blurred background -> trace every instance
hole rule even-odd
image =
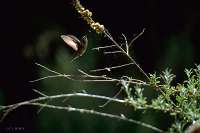
[[[0,7],[1,20],[0,27],[1,34],[0,53],[0,104],[5,105],[12,104],[41,96],[31,89],[39,90],[47,95],[55,95],[65,93],[81,92],[83,90],[89,93],[109,96],[113,96],[119,91],[120,87],[115,84],[107,83],[83,83],[70,81],[63,78],[49,79],[34,83],[28,81],[51,74],[33,64],[36,62],[46,66],[54,70],[68,74],[77,74],[77,68],[87,71],[94,69],[123,64],[128,62],[126,57],[118,55],[104,55],[102,51],[90,50],[95,47],[103,46],[112,44],[110,41],[92,31],[88,25],[81,19],[79,14],[73,9],[71,0],[63,0],[41,1],[37,0],[21,1],[2,1]],[[145,32],[140,38],[136,40],[131,48],[131,54],[140,65],[146,73],[160,73],[167,68],[171,68],[176,77],[174,83],[183,82],[186,77],[183,69],[193,67],[200,62],[199,46],[200,42],[199,38],[200,26],[200,10],[198,4],[193,1],[189,2],[174,0],[163,1],[155,0],[131,0],[115,1],[117,0],[85,1],[81,0],[82,4],[93,13],[93,19],[104,25],[118,42],[123,42],[122,33],[127,36],[129,42],[134,35],[140,33],[144,27],[146,28]],[[57,132],[62,133],[95,133],[146,132],[155,132],[151,130],[131,123],[90,115],[50,109],[43,109],[39,114],[37,107],[26,106],[17,109],[8,115],[0,127],[0,132],[11,132],[10,129],[17,127],[24,128],[19,132],[36,133],[42,133],[44,132],[53,133]],[[125,114],[125,116],[151,124],[165,130],[170,126],[173,119],[166,113],[155,112],[151,110],[145,111],[136,111],[129,107],[112,103],[103,108],[98,108],[106,101],[82,98],[71,98],[62,104],[62,99],[54,102],[67,106],[92,109],[115,114]],[[89,45],[86,53],[80,58],[73,62],[70,61],[73,57],[73,51],[59,37],[63,34],[72,34],[80,38],[84,35],[88,34]],[[135,67],[130,66],[125,68],[115,70],[110,73],[96,73],[99,74],[106,74],[116,78],[125,75],[146,80]],[[144,92],[148,98],[154,98],[157,94],[147,87]],[[118,98],[124,98],[123,92]]]

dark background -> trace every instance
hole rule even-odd
[[[106,84],[98,84],[98,88],[95,83],[87,84],[75,83],[61,79],[55,79],[34,83],[30,83],[29,81],[48,74],[33,64],[37,62],[61,72],[70,73],[75,73],[75,68],[80,68],[87,70],[120,64],[127,62],[126,58],[116,55],[110,56],[106,56],[99,52],[90,50],[91,48],[109,44],[111,43],[100,35],[96,35],[82,19],[72,6],[70,0],[64,0],[50,1],[42,0],[16,1],[2,1],[0,5],[1,22],[0,29],[1,33],[0,54],[0,101],[2,105],[11,104],[40,96],[31,90],[38,89],[50,95],[57,94],[75,92],[85,89],[91,93],[113,96],[119,88],[114,85]],[[200,11],[197,3],[174,0],[163,1],[155,0],[125,0],[121,1],[111,0],[101,0],[99,1],[82,1],[82,4],[93,12],[93,18],[105,26],[112,34],[116,40],[121,41],[121,34],[124,33],[130,41],[134,34],[138,34],[144,28],[146,28],[145,33],[137,40],[136,40],[131,53],[147,74],[155,72],[160,73],[166,68],[171,68],[173,72],[177,77],[175,83],[184,81],[184,69],[192,67],[200,62],[199,46],[200,18]],[[1,132],[12,132],[14,127],[20,127],[25,128],[19,132],[50,132],[106,132],[110,133],[126,131],[129,132],[142,132],[146,131],[151,132],[151,130],[133,124],[87,115],[83,115],[76,113],[69,113],[57,110],[44,110],[37,115],[37,108],[33,107],[21,107],[10,114],[1,124]],[[131,109],[127,109],[117,105],[112,105],[100,110],[119,114],[120,111],[135,119],[150,123],[165,130],[170,126],[172,119],[165,114],[160,113],[158,118],[150,111],[143,115],[143,112],[135,112]],[[89,36],[89,48],[88,52],[74,63],[70,63],[72,56],[72,51],[66,46],[59,36],[62,34],[73,34],[80,38],[86,34]],[[77,98],[66,103],[66,105],[73,105],[88,108],[96,108],[102,102],[82,99]],[[134,77],[136,72],[136,77],[143,78],[134,67],[134,73],[130,67],[126,70],[116,70],[112,74],[116,76],[123,75],[130,75]],[[91,104],[91,107],[85,106]]]

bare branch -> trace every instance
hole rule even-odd
[[[1,106],[1,109],[5,110],[4,109],[12,108],[12,107],[24,105],[29,103],[38,102],[44,101],[50,99],[56,99],[70,97],[87,97],[101,99],[106,100],[110,100],[114,102],[122,103],[126,102],[124,100],[116,99],[117,98],[112,98],[104,96],[90,94],[82,93],[74,93],[70,94],[64,94],[49,96],[40,97],[35,99],[33,99],[26,101],[10,105],[6,106]]]
[[[122,79],[119,79],[108,77],[105,75],[92,75],[87,73],[80,69],[77,70],[82,74],[84,75],[76,75],[78,76],[70,75],[65,76],[67,75],[65,74],[61,75],[57,75],[53,76],[54,78],[57,77],[67,77],[67,79],[75,81],[84,82],[118,82],[118,83],[122,82]],[[126,81],[132,84],[136,84],[148,86],[150,85],[145,82],[141,80],[135,79],[129,79],[129,81]],[[116,66],[109,68],[112,69],[113,69],[121,67],[128,65],[131,65],[131,63],[127,64],[125,64],[121,66]],[[44,77],[39,79],[34,80],[34,82],[44,79],[46,79],[46,77]],[[71,78],[74,77],[79,77],[79,79],[75,78]],[[49,78],[51,78],[51,76],[46,76]],[[107,69],[109,69],[108,67]]]
[[[42,68],[43,68],[48,71],[55,74],[60,75],[62,74],[60,73],[59,73],[44,66],[38,63],[35,63],[36,65]]]
[[[99,51],[101,49],[105,49],[109,48],[116,47],[116,45],[110,45],[108,46],[100,47],[92,48],[92,50],[98,50]]]
[[[63,77],[73,81],[86,82],[116,82],[121,83],[122,81],[122,79],[117,79],[109,77],[108,77],[105,75],[92,75],[87,73],[82,70],[78,69],[78,71],[83,75],[70,75],[62,74],[58,72],[54,71],[57,73],[59,73],[59,75],[55,75],[43,77],[29,82],[35,82],[46,79],[51,78]],[[136,84],[148,86],[150,85],[145,82],[137,79],[132,79],[128,81],[128,82],[132,84]],[[131,64],[130,62],[129,64],[125,64],[121,66],[116,66],[109,68],[112,69],[125,66]],[[45,66],[39,65],[41,66],[46,68]],[[51,71],[51,69],[48,70]],[[107,69],[109,69],[108,67]]]
[[[105,117],[113,119],[115,118],[116,119],[125,121],[129,122],[145,127],[153,130],[160,133],[164,133],[164,131],[156,127],[146,123],[139,121],[133,119],[127,118],[123,115],[117,115],[101,112],[100,112],[93,110],[85,109],[70,107],[66,107],[60,106],[50,105],[38,103],[30,103],[26,105],[30,105],[41,106],[48,108],[61,110],[65,110],[69,112],[77,112],[87,114],[91,114]]]
[[[111,98],[116,98],[122,91],[122,87],[121,89]],[[108,101],[106,102],[102,105],[98,106],[100,107],[104,107],[109,103],[112,101]]]
[[[41,95],[42,96],[47,97],[47,95],[35,89],[33,89],[33,91]]]
[[[106,78],[106,75],[99,75],[101,76],[93,75],[89,74],[80,69],[77,70],[84,75],[86,76],[84,77],[95,78]],[[82,76],[81,75],[81,77],[82,77]]]
[[[106,51],[108,52],[104,52],[104,54],[113,54],[120,53],[124,53],[120,51]]]
[[[28,81],[32,83],[35,82],[40,81],[46,79],[53,78],[64,77],[70,79],[71,79],[70,76],[72,75],[69,75],[63,74],[48,68],[43,65],[39,64],[40,63],[35,63],[36,65],[42,68],[43,68],[48,71],[57,75],[44,76],[46,77],[39,78],[35,80],[30,81]]]
[[[65,110],[71,112],[78,112],[80,113],[91,114],[106,117],[113,119],[114,118],[116,119],[125,121],[140,125],[144,127],[149,128],[153,130],[158,132],[163,133],[164,131],[158,128],[143,122],[135,120],[128,118],[127,118],[123,115],[117,115],[106,113],[100,112],[93,110],[77,108],[69,107],[60,106],[45,104],[39,103],[37,102],[48,98],[59,98],[65,96],[63,95],[56,95],[58,96],[53,96],[43,97],[27,101],[11,105],[5,106],[7,109],[5,113],[4,112],[2,119],[1,117],[1,121],[12,111],[21,106],[29,105],[38,106],[44,108],[46,107],[47,108],[62,110]],[[76,93],[76,95],[74,94],[68,94],[69,97],[69,95],[74,96],[87,96],[97,98],[97,97],[102,99],[106,99],[119,102],[124,103],[124,100],[120,100],[107,97],[103,96],[91,95],[79,93]]]
[[[136,39],[137,39],[144,33],[145,29],[145,28],[141,31],[143,32],[140,32],[137,36],[133,38],[129,44],[129,48],[133,43]]]
[[[48,96],[40,91],[33,89],[33,91],[45,97],[49,97]],[[40,107],[40,109],[38,109],[37,113],[41,112],[44,107]],[[48,99],[47,102],[44,103],[46,104],[52,99]]]
[[[34,83],[32,82],[37,82],[45,79],[54,78],[63,77],[70,78],[67,76],[71,76],[69,75],[65,75],[61,74],[59,75],[55,75],[47,76],[33,80],[32,80],[28,82]]]
[[[99,79],[84,79],[78,80],[74,79],[74,80],[82,82],[118,82],[120,83],[124,80],[122,79],[118,79],[105,76],[107,75],[102,75],[98,76],[89,74],[79,69],[77,70],[86,76],[86,77],[93,78],[101,78]],[[149,86],[150,85],[145,82],[141,80],[135,79],[130,79],[126,82],[128,82],[132,84],[136,84]]]
[[[122,50],[122,53],[124,53],[136,66],[145,77],[149,80],[149,77],[143,70],[136,62],[131,56],[127,54],[125,50],[116,42],[108,31],[109,30],[105,29],[104,32],[105,35],[118,47],[121,52]]]
[[[123,34],[121,35],[124,37],[126,48],[126,52],[128,56],[129,54],[129,47],[126,36]]]
[[[106,117],[113,119],[114,118],[116,119],[125,121],[140,125],[141,126],[152,129],[153,130],[158,132],[163,133],[164,131],[158,128],[143,122],[128,118],[127,118],[123,115],[117,115],[101,112],[100,112],[93,110],[77,108],[69,107],[60,106],[45,104],[39,103],[35,101],[38,101],[42,99],[40,98],[36,99],[34,99],[32,100],[19,103],[13,105],[5,106],[8,108],[1,119],[2,120],[12,111],[21,106],[29,105],[38,106],[44,108],[46,107],[47,108],[62,110],[65,110],[69,112],[78,112],[80,113],[91,114]],[[105,99],[104,98],[112,100],[112,98],[105,97],[103,96],[98,97],[101,98]],[[124,101],[122,100],[116,100],[119,102]],[[45,99],[47,98],[47,97],[42,97]],[[49,99],[49,97],[53,97],[52,96],[48,96]],[[82,94],[81,94],[82,96],[84,95]],[[95,98],[97,98],[96,95]],[[86,96],[85,94],[84,96]],[[55,99],[55,96],[54,97]]]
[[[13,106],[9,107],[5,106],[3,106],[2,105],[1,110],[4,110],[5,114],[4,112],[3,115],[0,120],[0,122],[2,122],[10,112],[19,107],[20,106]],[[5,108],[7,109],[4,109]]]
[[[134,64],[135,63],[127,63],[129,64],[118,65],[120,66],[107,67],[101,69],[89,70],[92,72],[105,71],[103,70],[111,71],[111,69],[114,69],[123,67]]]

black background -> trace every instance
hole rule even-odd
[[[155,71],[159,71],[166,67],[172,67],[178,78],[177,82],[182,81],[183,79],[181,72],[183,72],[184,68],[194,66],[195,63],[199,64],[200,60],[199,47],[200,17],[200,11],[197,3],[193,1],[187,2],[175,0],[162,1],[156,0],[148,1],[150,0],[125,0],[121,1],[111,0],[102,0],[96,1],[82,1],[82,4],[92,11],[95,19],[104,25],[116,38],[123,33],[127,35],[127,38],[131,38],[133,34],[137,34],[142,31],[143,28],[146,28],[144,35],[136,41],[135,47],[135,53],[138,62],[147,73],[152,73]],[[49,1],[43,0],[11,1],[1,1],[0,7],[1,21],[0,29],[1,33],[0,54],[0,90],[4,99],[3,104],[10,104],[33,98],[36,95],[31,91],[35,86],[34,84],[30,84],[28,81],[37,77],[36,68],[34,63],[41,59],[34,55],[30,58],[24,57],[23,50],[26,45],[34,45],[39,35],[46,30],[50,29],[57,26],[70,33],[74,33],[80,36],[80,32],[86,32],[89,28],[76,12],[72,6],[70,0],[59,0]],[[169,47],[167,41],[171,38],[189,38],[190,42],[190,46],[193,50],[191,58],[189,62],[176,62],[178,67],[171,65],[161,63],[163,59],[162,57],[165,50]],[[29,108],[22,110],[18,109],[1,124],[3,131],[10,131],[12,127],[26,127],[26,132],[38,132],[35,128],[35,109]],[[179,52],[175,56],[179,59],[185,58],[184,55],[184,45],[178,44]],[[51,50],[44,62],[51,62],[51,61],[56,51]],[[102,58],[98,60],[104,60]]]

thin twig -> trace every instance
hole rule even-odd
[[[115,98],[121,93],[122,89],[121,87],[121,89],[111,98]],[[111,102],[112,101],[106,101],[104,104],[99,106],[100,107],[105,107],[107,104]]]
[[[57,75],[44,76],[46,77],[38,78],[39,79],[28,81],[33,83],[34,82],[40,81],[45,79],[54,78],[61,77],[65,77],[69,79],[70,79],[70,76],[72,75],[69,75],[63,74],[48,68],[43,65],[39,64],[40,63],[35,63],[36,65],[42,68],[43,68],[49,72],[54,73],[52,74],[56,74]]]
[[[48,97],[47,95],[38,90],[33,89],[33,91],[41,95],[41,96]],[[37,114],[41,112],[44,107],[40,107],[37,112]],[[45,103],[46,104],[52,99],[48,99]]]
[[[131,46],[133,42],[137,39],[144,33],[145,29],[145,28],[141,31],[143,32],[140,32],[137,36],[133,38],[129,44],[129,48]]]
[[[70,112],[77,112],[81,113],[92,114],[101,116],[111,118],[115,118],[121,120],[122,120],[136,124],[146,127],[158,132],[164,132],[164,131],[153,126],[140,121],[135,120],[128,118],[127,119],[124,115],[122,116],[105,113],[92,110],[84,109],[69,107],[58,106],[46,104],[37,103],[37,102],[42,100],[56,98],[60,98],[64,96],[65,95],[56,95],[58,96],[53,96],[43,97],[19,103],[11,105],[5,106],[5,108],[7,108],[6,112],[4,113],[2,118],[0,119],[2,120],[12,111],[21,106],[28,105],[32,105],[42,107],[44,108],[45,107],[49,108],[62,110],[66,110]],[[103,96],[91,95],[79,93],[75,94],[77,95],[73,94],[68,94],[68,96],[86,96],[98,98],[110,100],[124,103],[124,100],[120,100],[107,97]],[[67,96],[66,94],[65,96]]]
[[[104,96],[96,95],[81,93],[75,93],[71,94],[63,94],[51,96],[47,96],[41,97],[34,99],[29,100],[22,102],[9,105],[5,106],[1,106],[1,112],[2,110],[6,112],[4,113],[3,114],[3,115],[0,120],[0,122],[3,121],[8,114],[15,109],[21,106],[30,104],[31,103],[40,102],[48,100],[63,98],[76,97],[88,97],[93,98],[106,100],[114,102],[123,103],[127,102],[126,101],[114,98],[112,98]]]
[[[89,74],[79,69],[77,70],[86,76],[90,78],[101,78],[99,79],[86,79],[76,80],[75,78],[76,81],[85,82],[122,82],[122,79],[118,79],[105,76],[107,75],[102,75],[98,76]],[[136,79],[132,79],[128,81],[126,81],[133,84],[137,84],[149,86],[150,85],[145,82],[141,80]]]
[[[90,70],[90,72],[95,72],[107,70],[107,71],[111,71],[111,69],[121,68],[122,67],[134,64],[135,63],[129,63],[125,64],[116,66],[103,68],[101,69]]]
[[[43,68],[48,71],[58,75],[61,75],[61,73],[59,73],[44,66],[38,63],[35,63],[36,65],[42,68]]]
[[[77,80],[75,81],[86,82],[120,82],[123,80],[115,79],[90,79],[92,80],[88,79],[84,79],[86,80]],[[145,83],[132,81],[126,81],[129,83],[133,84],[142,85],[149,86],[149,84],[148,84],[144,82]]]
[[[15,109],[21,106],[30,104],[31,103],[39,102],[49,100],[62,98],[75,97],[87,97],[100,99],[107,100],[114,102],[122,103],[126,102],[126,101],[114,98],[112,98],[104,96],[94,95],[82,93],[76,93],[72,94],[63,94],[51,96],[47,96],[41,97],[34,99],[29,100],[22,102],[10,105],[5,106],[1,106],[1,110],[5,111],[5,113],[3,113],[3,115],[0,120],[1,123],[9,113]]]
[[[112,98],[104,96],[90,94],[82,93],[73,93],[69,94],[64,94],[49,96],[40,97],[35,99],[28,100],[23,102],[18,103],[6,106],[1,106],[1,109],[6,109],[11,108],[15,106],[19,106],[29,103],[44,101],[50,99],[56,99],[70,97],[86,97],[95,98],[99,99],[110,100],[114,102],[122,103],[126,102],[124,100],[116,99],[117,98]]]
[[[3,111],[5,112],[1,118],[1,121],[12,111],[21,106],[26,105],[30,105],[32,103],[40,102],[48,100],[58,99],[62,98],[79,97],[86,97],[98,99],[107,100],[107,101],[120,103],[132,106],[137,109],[145,109],[149,108],[157,110],[161,110],[167,112],[171,112],[180,113],[180,111],[179,110],[169,109],[171,108],[167,109],[159,109],[152,107],[154,106],[148,105],[147,104],[143,107],[139,106],[137,106],[136,101],[132,100],[130,102],[126,100],[116,99],[118,98],[112,98],[104,96],[91,94],[81,93],[74,93],[70,94],[64,94],[49,96],[40,97],[35,99],[28,100],[23,102],[13,104],[5,106],[1,106],[1,111]],[[46,105],[48,104],[43,104]]]
[[[80,69],[77,70],[84,75],[86,76],[84,77],[95,78],[105,78],[103,79],[107,78],[109,78],[105,76],[107,75],[99,75],[101,76],[93,75],[89,74]],[[111,79],[110,77],[109,79]],[[82,77],[82,76],[81,75],[81,77]]]
[[[42,96],[47,97],[47,95],[43,93],[42,92],[35,89],[33,89],[33,91],[41,95]]]
[[[29,81],[29,82],[33,83],[34,82],[40,81],[46,79],[52,78],[65,77],[71,79],[68,77],[72,75],[68,75],[60,74],[59,75],[55,75],[47,76],[33,80]]]
[[[116,47],[116,45],[111,45],[107,46],[101,47],[92,48],[92,50],[97,50],[109,48]]]
[[[62,74],[58,72],[56,72],[60,74],[58,75],[49,76],[43,77],[29,82],[34,82],[42,80],[49,78],[64,77],[65,77],[70,80],[84,82],[119,82],[123,81],[121,79],[117,79],[109,77],[108,77],[105,75],[92,75],[87,73],[80,69],[77,70],[82,74],[84,75],[76,75],[78,76],[70,75]],[[150,86],[147,83],[141,80],[136,79],[132,79],[128,81],[133,84],[138,84]],[[125,64],[120,66],[116,66],[109,68],[112,69],[122,67],[127,65],[131,65],[131,63],[127,64]],[[83,78],[85,79],[81,79],[71,78],[73,77],[78,77]],[[40,64],[40,66],[42,66],[46,68],[46,67]],[[47,69],[50,71],[51,71],[51,69]],[[86,79],[88,78],[93,78],[91,79]],[[132,64],[134,64],[133,62]]]
[[[2,118],[1,116],[0,122],[2,122],[10,112],[19,107],[20,106],[14,106],[10,107],[5,106],[1,107],[2,111],[3,109],[4,111],[5,113],[4,112]],[[4,108],[5,108],[6,108],[5,111]]]
[[[124,37],[126,48],[126,52],[128,56],[129,54],[129,47],[127,39],[125,35],[123,33],[122,36]]]
[[[104,52],[104,54],[111,54],[122,53],[121,51],[108,51]]]
[[[55,73],[59,73],[59,75],[55,75],[43,77],[35,80],[29,81],[31,82],[35,82],[50,78],[52,78],[63,77],[73,81],[86,82],[119,82],[123,81],[121,79],[117,79],[109,77],[108,77],[105,75],[92,75],[87,73],[80,69],[77,70],[82,74],[84,75],[76,75],[78,76],[70,75],[62,74],[58,72],[55,71]],[[148,86],[150,85],[145,82],[137,79],[133,79],[127,82],[134,84],[138,84]],[[46,68],[46,67],[40,64],[39,64],[41,67]],[[48,71],[52,71],[52,70],[48,68]],[[116,68],[121,66],[115,66]],[[124,65],[126,65],[125,63]],[[78,78],[80,79],[77,79]],[[89,78],[91,79],[88,79]]]

